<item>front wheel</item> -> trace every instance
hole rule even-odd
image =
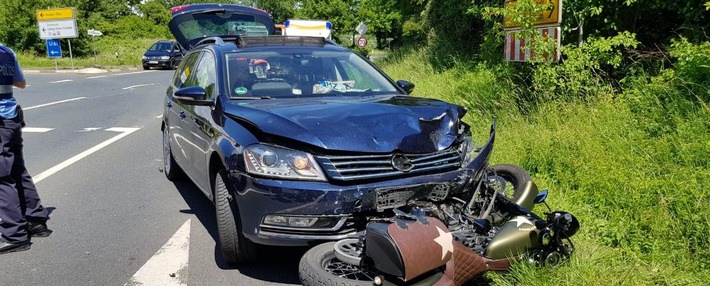
[[[167,179],[171,181],[176,181],[182,179],[184,174],[181,168],[175,160],[171,149],[169,137],[169,126],[165,126],[163,130],[163,161],[164,165],[163,167],[163,171]]]
[[[302,284],[308,286],[360,286],[373,285],[374,278],[378,275],[378,271],[367,269],[341,261],[336,257],[335,248],[335,242],[328,242],[314,247],[307,251],[301,259],[299,265],[299,276]]]
[[[528,210],[532,210],[534,204],[534,200],[538,193],[538,189],[528,172],[519,166],[510,164],[501,164],[491,166],[490,168],[493,174],[489,178],[498,183],[500,188],[499,191],[503,192],[504,195],[513,202],[523,207]]]
[[[222,256],[226,263],[233,264],[249,262],[255,260],[256,256],[256,245],[245,237],[242,232],[240,225],[236,222],[241,218],[233,211],[236,204],[231,196],[225,183],[227,179],[227,174],[226,170],[221,170],[216,173],[214,184],[214,194],[218,232]]]

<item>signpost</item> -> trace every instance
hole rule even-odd
[[[543,37],[555,39],[556,45],[556,49],[553,55],[543,55],[547,60],[555,62],[559,60],[560,56],[561,36],[561,31],[560,26],[562,19],[562,0],[533,0],[539,5],[546,5],[547,9],[538,14],[533,24]],[[506,61],[517,62],[525,62],[535,56],[526,48],[525,43],[530,39],[520,39],[515,36],[521,32],[520,23],[513,22],[509,17],[504,18],[504,27],[506,34],[504,57]],[[504,4],[506,8],[517,6],[517,0],[506,0]]]
[[[45,9],[36,11],[37,19],[39,21],[51,20],[60,19],[75,19],[73,8],[57,8],[55,9]]]
[[[360,35],[364,35],[368,30],[368,26],[362,21],[361,21],[356,28],[356,30],[359,34]]]
[[[38,22],[39,35],[41,39],[46,39],[48,56],[52,59],[52,51],[57,52],[56,50],[49,50],[54,48],[50,48],[50,39],[52,44],[56,43],[56,47],[60,47],[58,39],[67,38],[74,38],[78,37],[77,26],[73,7],[68,7],[66,8],[42,9],[36,11],[36,15]],[[73,58],[70,39],[68,42],[72,69],[74,69]],[[61,50],[59,50],[59,57],[61,57]],[[55,70],[56,68],[56,56],[55,58]]]
[[[70,38],[75,38],[78,36],[76,23],[76,19],[65,19],[63,20],[38,21],[39,30],[39,34],[41,39],[47,39]]]
[[[46,42],[47,54],[49,58],[60,58],[62,57],[61,52],[61,48],[59,40],[53,39],[46,39]]]
[[[532,24],[536,26],[549,25],[560,25],[562,18],[562,0],[535,0],[536,3],[540,5],[546,5],[550,8],[548,10],[541,12],[537,15],[537,20]],[[520,25],[519,23],[515,23],[510,19],[507,16],[504,20],[504,28],[507,29],[519,27]],[[506,8],[511,7],[517,5],[517,0],[506,0],[505,4],[504,4]]]
[[[95,46],[94,37],[98,36],[102,36],[102,32],[97,30],[91,29],[90,28],[87,32],[88,35],[92,36],[92,46],[94,54],[95,60],[95,66],[97,63],[96,57],[96,53]]]
[[[55,71],[58,69],[57,64],[57,60],[55,59],[63,57],[62,56],[61,51],[61,46],[59,40],[53,39],[46,39],[46,42],[47,54],[49,58],[54,59],[55,65]]]
[[[364,36],[360,36],[357,40],[357,46],[361,48],[365,48],[367,46],[368,42],[367,38]]]

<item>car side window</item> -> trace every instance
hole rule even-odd
[[[203,52],[201,57],[194,71],[194,77],[187,81],[188,86],[199,86],[205,89],[208,99],[213,97],[216,83],[215,57],[209,52]]]
[[[191,85],[186,85],[186,83],[191,74],[196,62],[199,57],[200,53],[193,53],[189,55],[183,60],[178,68],[178,70],[175,74],[173,80],[173,85],[177,88],[181,88],[186,87]]]

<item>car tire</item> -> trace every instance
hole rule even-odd
[[[252,242],[245,237],[242,232],[240,219],[238,213],[234,211],[236,208],[236,204],[228,191],[228,187],[225,183],[227,176],[226,170],[221,170],[216,173],[214,181],[214,195],[219,241],[222,256],[224,261],[230,264],[236,264],[250,262],[255,260],[257,255],[256,250],[257,245]]]
[[[181,167],[177,163],[174,158],[170,144],[169,138],[169,127],[165,126],[163,130],[163,171],[167,179],[171,181],[176,181],[180,180],[184,177],[184,173]]]
[[[364,269],[358,266],[345,263],[338,260],[335,253],[334,246],[335,242],[328,242],[316,246],[308,250],[301,259],[299,263],[299,276],[302,285],[311,286],[329,286],[333,285],[344,286],[364,286],[373,285],[373,278],[380,273],[375,271]]]
[[[149,70],[151,68],[149,66],[143,65],[143,69],[145,70]]]
[[[490,167],[495,176],[503,178],[510,185],[509,189],[505,190],[504,194],[507,198],[516,203],[531,211],[534,205],[534,200],[538,193],[538,189],[528,172],[520,166],[509,164],[498,164]]]

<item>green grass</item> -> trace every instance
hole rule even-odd
[[[517,265],[511,272],[487,274],[496,285],[702,285],[710,281],[710,159],[710,110],[673,94],[679,93],[668,86],[668,82],[642,85],[615,96],[601,94],[584,102],[551,101],[537,105],[531,112],[521,113],[516,103],[521,100],[514,91],[520,89],[499,72],[484,66],[463,66],[440,72],[428,65],[423,51],[389,59],[381,65],[392,78],[409,80],[418,85],[413,95],[435,98],[460,104],[468,108],[469,112],[465,119],[472,127],[480,144],[485,138],[492,116],[498,116],[498,134],[491,163],[511,163],[520,165],[530,171],[539,188],[551,190],[548,202],[553,209],[570,211],[580,219],[581,229],[574,239],[577,249],[570,262],[556,269],[539,268],[524,264]],[[661,124],[672,124],[671,128],[658,129]]]
[[[144,52],[155,42],[162,39],[136,39],[126,40],[98,37],[95,43],[96,51],[96,58],[93,54],[93,48],[89,55],[73,58],[73,64],[75,68],[82,68],[98,66],[103,68],[126,67],[141,67],[141,58]],[[48,58],[46,54],[36,54],[24,52],[19,52],[18,57],[21,64],[24,69],[33,68],[55,68],[55,60]],[[72,59],[70,58],[68,48],[63,48],[63,57],[56,60],[56,64],[59,69],[70,69],[72,66]],[[67,40],[62,40],[62,43],[66,45]]]

